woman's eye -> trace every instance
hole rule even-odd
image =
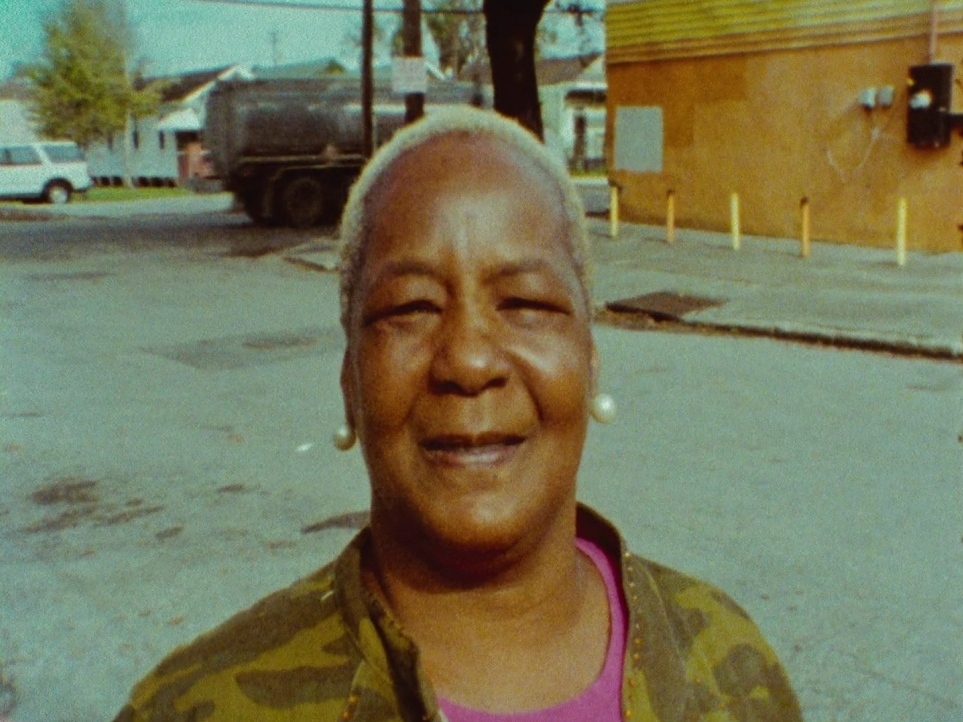
[[[400,316],[424,313],[434,313],[439,310],[438,306],[433,302],[425,299],[420,299],[396,305],[389,309],[388,315],[396,316]]]
[[[524,312],[532,314],[545,314],[565,313],[566,309],[563,305],[553,300],[531,297],[509,297],[502,301],[501,305],[501,309],[505,311],[513,311]]]
[[[397,320],[402,321],[414,318],[423,314],[433,314],[439,312],[439,307],[432,301],[425,299],[418,299],[389,305],[372,313],[364,318],[364,324],[368,325],[383,320]]]

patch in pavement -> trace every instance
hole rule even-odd
[[[98,480],[74,476],[67,476],[55,479],[31,493],[28,498],[37,506],[62,508],[60,512],[43,518],[33,524],[23,528],[23,532],[33,534],[58,531],[75,528],[89,522],[96,527],[113,526],[127,523],[141,517],[157,513],[163,510],[163,506],[145,506],[143,500],[138,498],[128,500],[122,508],[112,504],[102,504],[97,489]]]
[[[141,350],[202,370],[217,371],[240,369],[251,366],[279,363],[322,354],[329,351],[339,351],[343,346],[343,336],[340,327],[333,326],[326,328],[312,328],[269,334],[249,334],[209,339],[183,344],[149,347]]]
[[[614,312],[640,314],[659,320],[668,321],[682,321],[685,315],[694,312],[723,305],[726,300],[707,298],[666,291],[661,291],[606,303],[606,308]]]

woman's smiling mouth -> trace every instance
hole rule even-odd
[[[445,466],[475,467],[494,466],[507,462],[512,458],[525,440],[524,436],[513,434],[496,434],[464,435],[456,434],[435,436],[422,441],[420,445],[427,458],[433,463]]]

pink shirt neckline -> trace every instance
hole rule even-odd
[[[439,704],[449,722],[621,722],[621,693],[626,637],[626,612],[617,580],[618,571],[613,562],[595,543],[582,539],[576,539],[576,546],[595,564],[605,584],[608,599],[610,624],[608,650],[603,668],[593,684],[570,700],[548,708],[513,714],[496,714],[464,707],[444,698],[439,698]]]

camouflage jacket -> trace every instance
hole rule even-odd
[[[361,554],[369,533],[364,529],[332,564],[265,599],[172,654],[135,687],[130,701],[114,722],[248,722],[347,722],[443,722],[435,694],[420,668],[416,648],[361,582]],[[718,589],[627,552],[615,529],[584,506],[579,511],[579,533],[621,560],[622,583],[629,614],[623,685],[624,719],[634,722],[794,722],[802,719],[798,704],[779,661],[745,612]]]

